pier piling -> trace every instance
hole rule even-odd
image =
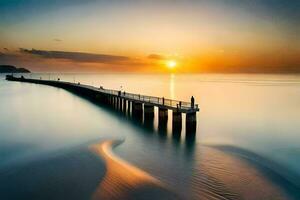
[[[163,120],[168,119],[168,109],[159,107],[159,119]]]
[[[136,116],[138,115],[139,116],[141,115],[142,117],[143,111],[143,104],[139,102],[132,102],[132,114]]]
[[[185,102],[162,98],[137,94],[121,92],[116,90],[110,90],[86,85],[78,83],[65,82],[61,80],[57,81],[36,79],[28,79],[24,77],[17,78],[11,75],[7,75],[5,80],[11,81],[15,81],[33,83],[47,85],[65,89],[89,99],[112,107],[121,112],[131,114],[135,118],[142,122],[143,121],[153,125],[154,113],[154,106],[158,107],[158,127],[160,131],[165,131],[167,127],[168,115],[168,110],[172,110],[172,133],[180,135],[182,128],[182,114],[186,113],[186,134],[192,136],[196,133],[197,121],[196,113],[199,111],[198,105],[194,101],[194,97],[191,98],[191,102]]]
[[[196,125],[197,121],[196,117],[196,113],[187,113],[186,116],[186,134],[194,134],[196,131]]]
[[[125,113],[126,111],[126,99],[123,98],[122,101],[122,112]]]
[[[180,134],[182,129],[182,113],[177,110],[173,110],[172,115],[172,132],[175,134]]]
[[[120,110],[121,112],[122,108],[122,101],[121,97],[118,97],[118,110]]]
[[[132,107],[131,104],[132,106],[132,102],[129,100],[128,99],[128,103],[127,112],[129,116],[131,112],[131,107]]]
[[[144,118],[146,119],[150,119],[154,117],[154,106],[150,104],[145,103],[144,106]]]

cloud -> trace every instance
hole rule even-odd
[[[116,63],[125,62],[130,60],[130,58],[125,56],[118,56],[114,55],[98,54],[79,52],[57,51],[49,51],[32,49],[28,49],[20,48],[20,52],[23,53],[34,55],[44,58],[51,59],[63,59],[72,61],[76,62],[91,63]]]
[[[147,57],[150,59],[159,60],[163,60],[166,58],[164,56],[157,54],[151,54]]]
[[[18,55],[8,53],[0,52],[0,58],[2,62],[5,61],[12,59],[14,59],[18,58]]]
[[[62,42],[62,40],[58,38],[54,38],[53,41],[58,42]]]

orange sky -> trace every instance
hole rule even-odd
[[[117,1],[109,2],[93,0],[85,1],[72,1],[64,0],[53,3],[47,0],[40,3],[31,0],[25,3],[21,1],[12,1],[3,2],[0,9],[0,16],[3,20],[0,24],[0,64],[11,64],[29,68],[34,71],[85,71],[89,72],[108,71],[169,72],[170,70],[165,63],[171,59],[177,62],[176,68],[172,69],[173,72],[237,72],[266,71],[275,69],[281,71],[294,69],[300,66],[300,59],[299,22],[299,14],[294,13],[300,5],[292,1],[287,4],[280,3],[269,0],[263,3],[257,0],[252,3],[245,3],[235,0],[224,1],[190,0],[180,2],[168,0],[164,1]]]

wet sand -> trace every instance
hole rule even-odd
[[[112,151],[113,147],[121,143],[121,141],[114,141],[110,140],[97,144],[91,146],[90,149],[98,155],[104,159],[106,167],[106,173],[103,179],[96,190],[94,194],[92,199],[143,199],[153,199],[157,198],[162,199],[179,199],[179,197],[168,189],[164,184],[149,174],[141,170],[116,156]]]
[[[93,193],[99,182],[105,175],[105,167],[104,162],[88,150],[86,146],[66,150],[62,150],[59,152],[49,154],[36,158],[24,163],[15,164],[4,168],[0,168],[0,199],[7,200],[19,200],[23,199],[38,200],[42,199],[45,200],[64,200],[69,199],[78,200],[89,199]]]
[[[297,192],[297,186],[290,182],[270,168],[266,168],[263,163],[267,161],[266,157],[260,161],[264,162],[253,161],[256,157],[252,152],[251,154],[242,149],[236,148],[212,146],[206,146],[201,148],[201,157],[197,166],[200,170],[194,175],[197,182],[192,189],[196,197],[196,198],[209,199],[230,199],[234,200],[241,199],[249,200],[264,199],[276,200],[299,199]],[[249,160],[247,156],[248,156],[253,160]],[[275,163],[271,164],[275,167]],[[283,167],[282,170],[286,170]]]
[[[87,199],[106,199],[110,200],[119,199],[180,199],[180,195],[184,195],[176,183],[173,185],[166,182],[162,182],[148,173],[129,163],[116,156],[113,152],[113,148],[121,143],[121,141],[111,140],[106,140],[95,144],[79,147],[50,154],[32,161],[0,170],[0,199],[8,199],[12,200],[17,199],[72,199],[76,200]],[[297,188],[290,183],[285,182],[269,169],[266,170],[268,175],[266,177],[266,172],[256,163],[248,162],[231,153],[227,149],[219,147],[208,147],[201,147],[198,162],[195,167],[199,169],[193,172],[192,184],[189,191],[193,193],[193,199],[275,199],[298,199]],[[283,186],[278,183],[282,182],[289,190],[283,190]],[[245,153],[240,150],[235,150],[238,152],[245,157]],[[287,194],[296,194],[291,196]],[[252,159],[254,155],[250,155]]]
[[[50,199],[60,200],[71,199],[75,200],[92,199],[140,199],[144,200],[157,198],[170,199],[179,199],[177,195],[170,191],[165,185],[155,178],[114,155],[111,150],[115,146],[121,142],[109,140],[94,144],[89,147],[85,145],[81,147],[61,151],[40,157],[24,163],[15,164],[10,167],[0,168],[0,199],[8,199],[12,200],[17,199]]]

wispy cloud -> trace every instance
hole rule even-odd
[[[58,42],[62,42],[62,40],[58,38],[54,38],[53,41]]]
[[[32,55],[35,55],[43,58],[52,59],[63,59],[72,61],[76,62],[95,63],[114,63],[125,62],[130,60],[130,58],[125,56],[110,55],[104,54],[98,54],[79,52],[58,51],[48,51],[44,50],[28,49],[20,48],[20,52]]]
[[[1,52],[0,53],[0,58],[2,62],[9,60],[17,59],[18,57],[18,55],[9,53]]]
[[[150,54],[148,57],[148,59],[160,60],[164,60],[165,58],[165,56],[157,54]]]

